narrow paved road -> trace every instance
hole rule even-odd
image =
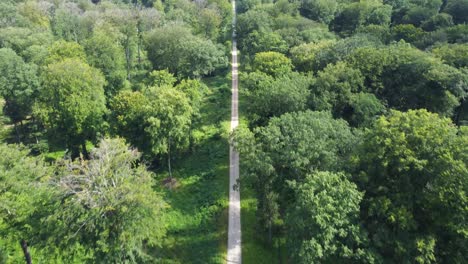
[[[239,188],[233,189],[234,185],[236,184],[239,177],[239,154],[230,146],[230,183],[229,200],[228,233],[228,242],[227,263],[242,263],[241,248],[241,217],[240,212],[241,212]],[[232,0],[233,16],[232,27],[233,25],[232,46],[232,91],[231,114],[231,131],[235,129],[238,125],[238,72],[237,49],[236,34],[235,30],[236,24],[236,7],[235,0]]]

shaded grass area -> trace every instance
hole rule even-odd
[[[279,263],[278,259],[278,255],[275,248],[267,244],[263,241],[261,236],[265,234],[258,231],[258,227],[256,217],[257,202],[252,189],[245,185],[241,189],[241,203],[242,247],[242,261],[246,264],[260,264],[264,263],[266,264]]]
[[[164,221],[167,226],[168,233],[161,247],[155,253],[162,263],[225,263],[227,232],[227,220],[229,173],[229,147],[227,137],[228,133],[226,124],[229,120],[230,114],[230,103],[229,80],[226,76],[218,76],[203,80],[209,86],[211,91],[201,109],[201,117],[194,131],[196,146],[184,157],[175,161],[173,171],[174,176],[177,180],[177,185],[174,189],[159,188],[169,206]],[[168,175],[164,172],[158,172],[158,181],[163,181]]]

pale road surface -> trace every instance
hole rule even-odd
[[[230,172],[229,195],[229,205],[228,228],[228,242],[227,263],[242,263],[241,246],[241,217],[240,212],[241,212],[239,188],[233,189],[234,185],[236,185],[239,177],[239,154],[230,146]],[[232,0],[233,16],[232,27],[233,25],[232,46],[232,91],[231,114],[231,131],[235,129],[238,125],[238,72],[237,49],[236,35],[235,31],[236,21],[236,7],[235,0]]]

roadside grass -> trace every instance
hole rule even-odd
[[[248,186],[243,185],[241,188],[241,214],[242,236],[242,262],[246,264],[267,264],[278,263],[277,254],[274,248],[264,243],[261,237],[264,233],[259,232],[256,217],[257,201],[254,195],[254,191]]]
[[[157,188],[163,195],[169,206],[164,221],[167,226],[168,233],[160,248],[156,249],[154,253],[163,263],[225,263],[227,240],[227,225],[229,173],[229,148],[226,123],[229,123],[230,111],[229,77],[221,75],[202,80],[207,84],[211,91],[202,107],[200,120],[195,128],[195,140],[196,146],[187,154],[174,162],[173,174],[177,181],[177,186],[172,189],[161,187]],[[166,171],[156,172],[158,181],[162,182],[168,175]]]

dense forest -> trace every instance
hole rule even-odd
[[[229,0],[0,0],[0,210],[0,263],[225,263],[227,230],[229,143],[240,153],[242,212],[242,255],[244,263],[468,263],[468,0],[236,0],[237,23],[232,25],[234,13]],[[229,59],[234,28],[239,50],[240,127],[229,134],[230,86]]]
[[[460,0],[383,0],[315,0],[266,2],[258,0],[239,1],[237,33],[244,64],[241,73],[242,104],[246,117],[243,127],[235,132],[233,139],[241,155],[241,169],[244,183],[249,185],[257,201],[254,225],[264,234],[251,236],[275,249],[265,254],[274,256],[269,262],[296,263],[468,263],[468,126],[468,102],[468,1]]]
[[[226,237],[217,230],[225,226],[224,214],[227,186],[221,179],[225,177],[225,158],[228,147],[228,135],[223,124],[227,112],[229,92],[226,80],[230,42],[232,9],[228,1],[107,1],[31,1],[1,0],[0,6],[0,92],[2,99],[0,162],[0,263],[22,263],[30,257],[33,263],[140,263],[161,260],[174,263],[187,263],[202,248],[208,248],[196,262],[206,263],[223,255],[219,245]],[[197,246],[197,237],[207,241]],[[202,187],[210,190],[206,195]]]

